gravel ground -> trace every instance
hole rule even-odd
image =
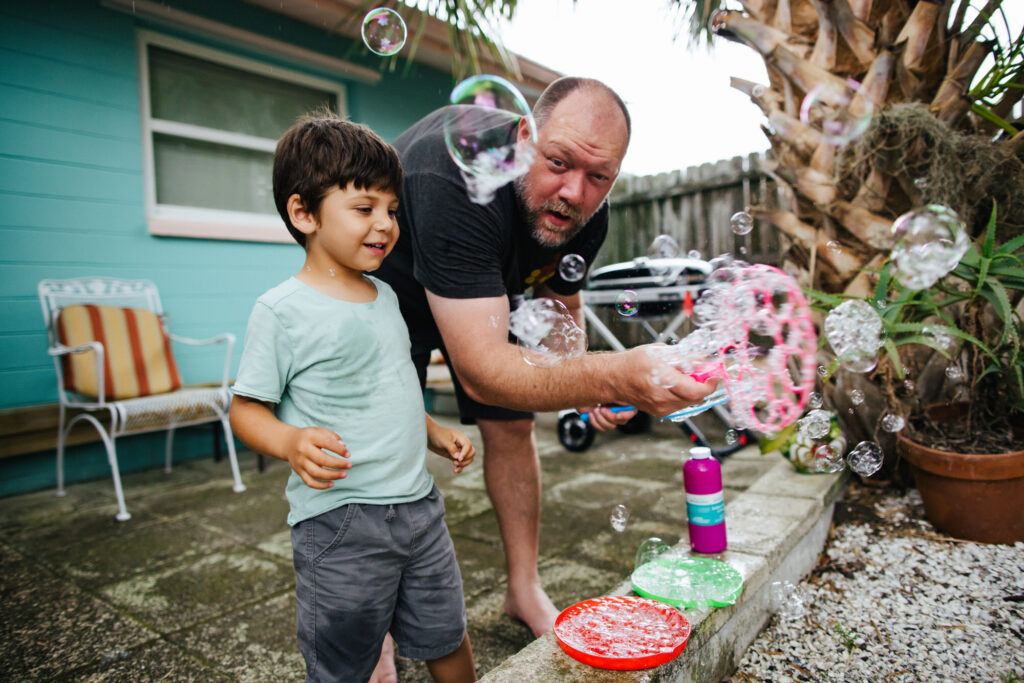
[[[787,596],[776,601],[778,611],[748,650],[731,681],[995,681],[1024,682],[1024,542],[1011,546],[961,542],[937,532],[925,519],[919,496],[914,488],[903,494],[853,483],[836,509],[833,531],[815,570]]]

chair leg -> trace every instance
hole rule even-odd
[[[171,473],[172,469],[172,460],[173,442],[175,429],[175,425],[171,425],[167,431],[165,442],[165,473]]]
[[[102,439],[107,455],[109,465],[111,469],[113,482],[118,506],[117,521],[126,521],[132,517],[127,511],[117,462],[115,438],[111,436],[99,420],[89,414],[79,414],[68,423],[69,432],[72,425],[79,420],[85,420],[93,424]]]
[[[245,486],[242,482],[240,475],[233,435],[228,419],[227,414],[221,413],[220,418],[228,451],[230,464],[234,480],[233,492],[242,492],[246,490]]]
[[[59,417],[57,447],[56,476],[57,483],[56,496],[61,497],[65,496],[66,492],[64,488],[64,450],[66,435],[65,429],[66,413],[65,405],[61,404],[59,410]]]

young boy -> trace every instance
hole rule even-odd
[[[327,113],[316,113],[287,130],[276,147],[273,175],[274,201],[290,233],[306,250],[306,259],[298,274],[260,296],[251,315],[229,415],[235,434],[254,450],[288,461],[293,469],[286,487],[297,584],[297,634],[309,681],[367,681],[377,663],[386,634],[390,632],[403,655],[425,660],[435,681],[475,680],[460,573],[444,520],[443,499],[425,467],[426,449],[450,458],[457,473],[473,460],[476,450],[462,433],[442,427],[425,414],[417,373],[411,361],[409,335],[392,288],[365,273],[377,269],[399,236],[396,212],[403,175],[396,151],[364,126],[347,122]]]

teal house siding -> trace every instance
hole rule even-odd
[[[0,382],[0,410],[57,402],[56,381],[36,292],[39,280],[96,275],[152,279],[158,286],[171,330],[187,337],[208,337],[228,330],[238,337],[231,374],[236,371],[248,315],[256,296],[298,270],[304,255],[296,244],[162,237],[150,235],[145,212],[137,30],[156,32],[266,63],[269,74],[278,67],[339,83],[345,88],[347,114],[390,140],[422,115],[445,102],[453,84],[450,74],[414,63],[407,71],[404,59],[391,71],[375,56],[343,37],[245,3],[228,0],[182,0],[162,3],[212,20],[376,70],[380,67],[381,81],[372,85],[296,61],[260,54],[258,50],[168,26],[102,4],[99,0],[39,0],[32,2],[5,1],[0,6]],[[0,496],[54,485],[53,451],[0,459]],[[118,448],[122,472],[162,463],[163,433],[119,439]],[[102,446],[95,444],[68,448],[67,481],[110,476]],[[185,383],[219,378],[220,362],[214,350],[175,347],[175,354]],[[213,446],[209,428],[184,429],[175,451],[181,458],[209,454]]]

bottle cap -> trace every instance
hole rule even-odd
[[[710,448],[706,447],[695,447],[690,449],[689,454],[691,459],[706,459],[712,457],[712,453]]]

